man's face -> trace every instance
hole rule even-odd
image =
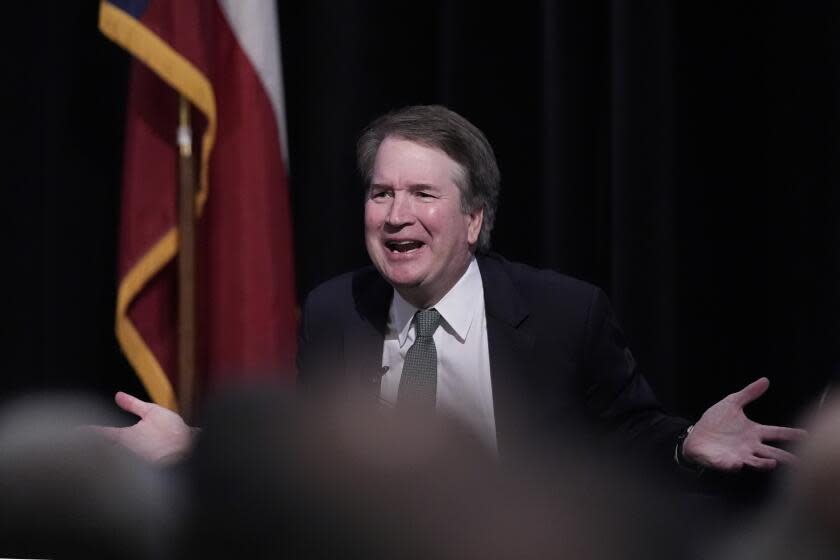
[[[407,301],[420,308],[436,304],[465,272],[478,239],[483,213],[480,209],[469,214],[462,213],[460,190],[455,181],[463,172],[461,166],[440,150],[395,137],[388,137],[381,144],[375,161],[370,189],[365,205],[365,235],[368,254],[379,272]]]

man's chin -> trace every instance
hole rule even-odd
[[[427,289],[421,279],[414,277],[387,276],[383,274],[383,276],[388,283],[407,301],[418,307],[423,307],[424,303],[428,298]]]
[[[412,292],[420,290],[423,283],[414,278],[407,279],[384,276],[387,282],[395,289],[401,292]]]
[[[375,267],[383,278],[395,288],[401,288],[410,289],[419,286],[422,282],[424,275],[416,271],[413,266],[408,266],[408,263],[392,263],[385,259],[377,259],[373,261]]]

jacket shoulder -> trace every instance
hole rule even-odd
[[[495,281],[500,275],[514,286],[518,295],[538,308],[555,304],[562,304],[566,306],[579,306],[588,307],[594,298],[606,297],[601,289],[590,283],[550,269],[539,268],[522,263],[510,261],[497,254],[490,254],[482,257],[482,272],[487,272],[491,281]]]
[[[319,307],[323,305],[333,306],[351,304],[355,295],[366,286],[375,285],[381,277],[372,265],[357,270],[341,274],[322,283],[309,292],[305,299],[305,306],[314,306]]]
[[[386,319],[387,308],[390,303],[392,289],[372,265],[337,276],[321,284],[311,291],[305,300],[303,308],[304,321],[313,321],[328,320],[333,323],[364,318],[377,326]]]

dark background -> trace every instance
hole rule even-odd
[[[510,259],[556,269],[601,285],[611,296],[638,361],[667,406],[692,418],[723,395],[764,374],[771,378],[771,390],[753,411],[763,421],[788,422],[818,394],[837,367],[840,299],[838,152],[840,32],[835,2],[632,1],[394,2],[280,2],[298,288],[301,295],[329,277],[368,262],[363,248],[361,190],[354,169],[354,140],[365,123],[386,110],[413,103],[443,103],[466,116],[485,132],[495,148],[504,180],[493,247]],[[81,2],[19,3],[4,25],[4,157],[3,218],[5,247],[1,400],[28,391],[80,389],[106,396],[118,389],[144,393],[116,345],[113,323],[122,141],[129,57],[96,29],[98,1]]]

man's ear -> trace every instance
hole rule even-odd
[[[467,220],[468,234],[468,242],[470,246],[476,245],[478,241],[483,221],[483,207],[479,207],[479,208],[465,215],[465,219]]]

